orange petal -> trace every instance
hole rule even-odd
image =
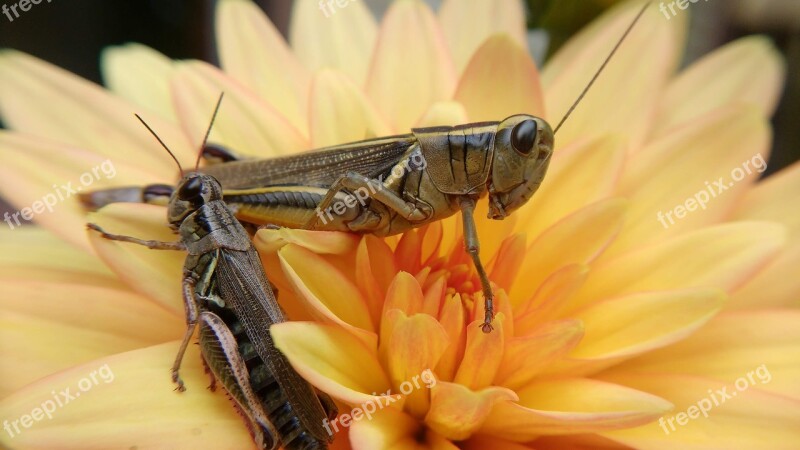
[[[544,116],[544,100],[537,69],[533,61],[522,45],[508,34],[498,34],[490,37],[480,46],[470,60],[460,80],[454,96],[455,100],[463,104],[471,121],[498,121],[515,114],[529,114],[537,116]],[[462,30],[464,24],[459,24]]]
[[[439,11],[439,20],[449,48],[453,56],[456,68],[459,73],[463,70],[472,56],[486,40],[497,33],[508,33],[509,39],[526,52],[526,41],[525,12],[521,1],[515,0],[494,1],[490,0],[445,0]]]
[[[395,450],[419,450],[423,449],[438,450],[458,450],[458,447],[442,436],[426,428],[424,424],[404,413],[393,408],[386,408],[379,411],[368,420],[353,421],[349,437],[354,450],[390,449]]]
[[[526,236],[523,234],[513,234],[504,239],[500,247],[487,265],[487,271],[491,280],[502,289],[508,291],[511,287],[519,272],[518,271],[525,256],[526,248]]]
[[[212,392],[207,389],[209,378],[204,372],[197,348],[191,345],[181,367],[181,375],[188,389],[182,393],[175,392],[169,376],[169,369],[180,343],[173,342],[103,358],[37,381],[0,401],[0,411],[9,421],[18,420],[20,432],[5,442],[20,448],[62,449],[152,448],[249,448],[253,445],[245,425],[222,389]],[[49,416],[42,413],[45,408],[52,410]]]
[[[291,154],[308,148],[309,144],[305,138],[286,118],[282,111],[261,100],[216,68],[204,62],[195,61],[182,63],[172,81],[172,88],[182,124],[194,141],[194,147],[198,149],[209,125],[214,106],[222,92],[225,96],[209,136],[209,141],[225,146],[239,155],[248,156],[267,157]]]
[[[670,130],[703,116],[715,109],[736,103],[743,103],[756,106],[763,115],[768,116],[772,114],[777,105],[786,73],[785,62],[773,43],[766,36],[747,36],[721,47],[693,64],[671,81],[663,95],[663,100],[653,133],[654,136],[662,136]]]
[[[255,3],[245,0],[225,0],[218,2],[216,14],[216,40],[221,63],[224,71],[266,101],[285,116],[291,126],[298,130],[303,136],[307,136],[307,127],[306,114],[308,89],[310,81],[309,73],[297,59],[280,34],[262,11]]]
[[[377,28],[374,17],[364,3],[355,1],[346,3],[346,11],[331,2],[318,2],[311,0],[295,1],[289,28],[289,38],[293,51],[308,70],[313,71],[326,67],[334,68],[342,71],[352,78],[360,86],[364,84],[377,35]]]
[[[169,58],[154,49],[138,43],[129,43],[124,45],[107,47],[101,53],[101,67],[105,84],[109,90],[132,103],[156,113],[176,124],[179,120],[171,99],[169,80],[174,73],[173,63]]]
[[[436,372],[440,379],[446,381],[452,381],[454,378],[463,356],[466,343],[467,335],[465,327],[464,309],[461,302],[461,298],[459,294],[446,296],[441,309],[439,321],[449,337],[449,344],[436,367]]]
[[[684,40],[685,14],[667,21],[655,6],[651,5],[627,37],[602,74],[558,133],[559,149],[579,138],[587,138],[605,134],[619,134],[629,136],[634,148],[642,141],[650,126],[658,97],[652,93],[660,92],[678,63]],[[542,74],[548,116],[552,124],[559,121],[573,104],[632,22],[642,5],[638,2],[623,2],[584,29],[557,52],[546,65]]]
[[[588,433],[631,427],[652,421],[670,409],[673,405],[662,398],[640,391],[609,383],[586,379],[561,379],[551,381],[541,382],[517,392],[520,398],[519,403],[498,403],[482,428],[481,432],[501,436],[506,439],[522,442],[531,440],[540,435],[554,435]]]
[[[409,315],[418,313],[422,310],[423,298],[423,294],[420,286],[418,282],[413,276],[406,272],[399,272],[395,277],[386,294],[386,300],[384,304],[384,313],[393,309],[398,309]]]
[[[297,372],[315,386],[348,405],[356,405],[376,401],[376,397],[386,393],[391,387],[391,382],[379,363],[377,357],[377,349],[368,347],[358,338],[340,327],[308,322],[285,322],[271,326],[270,331],[277,347],[289,360]]]
[[[373,323],[379,323],[383,308],[386,293],[397,271],[391,250],[383,241],[373,236],[367,235],[362,238],[357,250],[355,274],[358,284],[365,296]]]
[[[493,322],[494,330],[489,333],[483,332],[480,326],[482,320],[470,322],[467,326],[467,333],[466,346],[463,358],[454,379],[454,383],[461,384],[473,390],[479,390],[491,385],[499,369],[503,357],[504,339],[504,318],[503,314],[498,314]]]
[[[341,72],[324,68],[315,75],[311,87],[309,114],[309,120],[311,143],[312,148],[318,148],[390,135],[391,130],[384,120],[366,97],[364,93],[352,80]],[[312,2],[298,2],[297,4],[308,3]]]
[[[401,131],[411,128],[431,103],[449,98],[452,93],[455,77],[450,57],[437,23],[429,7],[418,0],[400,0],[393,3],[384,17],[366,85],[366,92],[395,130]],[[414,54],[414,65],[413,70],[408,67],[407,61],[397,57],[401,54]]]
[[[745,194],[743,198],[736,204],[736,209],[732,216],[737,219],[776,221],[788,226],[790,236],[794,239],[800,238],[800,214],[796,208],[786,207],[796,202],[796,195],[800,190],[800,162],[795,164],[759,182]]]
[[[53,65],[17,51],[6,50],[0,54],[0,109],[4,122],[9,128],[84,148],[104,157],[113,159],[115,164],[132,166],[149,172],[151,176],[162,180],[171,179],[175,172],[174,164],[168,154],[155,143],[152,137],[132,115],[139,111],[148,123],[170,147],[179,159],[187,163],[193,159],[194,151],[179,128],[157,114],[145,112],[139,107],[111,95],[100,87]]]
[[[488,387],[479,391],[473,391],[462,385],[440,381],[431,387],[431,404],[430,409],[425,417],[425,423],[432,429],[448,439],[455,440],[464,440],[474,433],[483,423],[496,403],[507,401],[517,401],[518,397],[514,392],[508,389],[499,387]]]

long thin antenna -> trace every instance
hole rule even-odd
[[[208,127],[199,151],[196,161],[195,168],[194,170],[197,171],[199,167],[199,163],[201,158],[213,125],[215,121],[217,115],[220,108],[221,103],[224,96],[224,92],[221,92],[216,105],[215,109],[213,113]]]
[[[134,114],[135,116],[147,129],[157,140],[161,145],[169,154],[173,159],[177,165],[179,169],[182,178],[184,175],[184,173],[180,163],[176,157],[173,153],[163,141],[156,133],[138,114]]]
[[[652,2],[652,0],[648,0],[644,5],[610,53],[578,98],[573,104],[555,128],[554,134],[558,132],[558,131],[584,97],[603,71],[611,59],[644,13],[647,8]]]

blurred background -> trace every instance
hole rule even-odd
[[[0,48],[14,48],[31,54],[67,69],[95,82],[102,82],[97,58],[104,47],[129,42],[139,42],[154,48],[174,59],[196,58],[216,63],[213,33],[214,0],[143,0],[135,1],[83,0],[79,1],[47,0],[33,7],[11,23],[5,15],[0,15]],[[713,49],[741,36],[758,33],[770,36],[787,59],[788,75],[783,98],[773,121],[775,132],[774,149],[766,176],[800,159],[800,134],[797,129],[800,118],[800,0],[701,0],[691,5],[691,32],[684,66]],[[554,51],[572,34],[618,0],[527,0],[529,29],[535,30],[536,56],[539,61]],[[293,0],[256,0],[282,33],[286,36]],[[392,0],[352,0],[365,2],[379,18]],[[542,46],[542,36],[548,36],[549,47]],[[441,0],[428,0],[437,9]],[[0,215],[8,207],[0,201]],[[0,0],[9,6],[18,0]]]

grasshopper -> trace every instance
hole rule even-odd
[[[179,242],[150,241],[107,233],[94,223],[87,226],[91,229],[100,232],[104,238],[143,245],[153,249],[182,250],[188,252],[183,271],[183,297],[187,320],[187,327],[171,372],[178,391],[186,390],[178,372],[182,359],[195,329],[199,323],[199,340],[204,360],[215,376],[224,386],[247,421],[251,433],[259,448],[272,449],[282,446],[287,449],[325,449],[331,437],[323,428],[326,421],[335,418],[337,411],[335,404],[327,395],[318,392],[295,372],[285,357],[275,346],[270,334],[269,326],[286,320],[263,269],[258,255],[246,231],[223,201],[223,191],[218,181],[206,174],[192,173],[183,176],[169,199],[168,218],[170,226],[182,236]]]
[[[389,236],[461,213],[463,222],[464,244],[478,273],[485,302],[484,319],[480,326],[484,332],[491,332],[494,311],[492,287],[479,256],[479,241],[473,216],[477,200],[488,196],[489,218],[501,220],[526,203],[537,190],[544,178],[553,152],[555,135],[589,90],[651,2],[647,1],[578,98],[563,117],[554,131],[544,119],[524,114],[515,115],[498,122],[482,122],[456,126],[411,129],[411,133],[350,143],[280,158],[256,160],[240,160],[225,149],[215,146],[204,146],[203,155],[207,161],[223,162],[209,165],[200,170],[217,179],[223,187],[223,198],[239,220],[249,223],[315,230],[341,231]],[[84,204],[93,209],[113,201],[161,203],[170,190],[166,185],[154,185],[141,188],[122,188],[91,193],[83,197]]]

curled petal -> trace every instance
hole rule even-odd
[[[514,392],[508,389],[494,386],[485,388],[479,391],[472,391],[463,385],[439,381],[431,387],[431,404],[430,409],[425,417],[425,422],[430,428],[451,440],[462,440],[467,438],[480,427],[496,403],[506,401],[517,401],[518,397]]]

